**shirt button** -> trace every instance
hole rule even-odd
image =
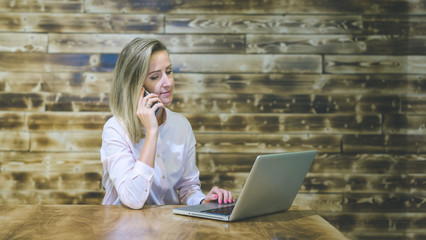
[[[165,176],[163,174],[162,178],[165,179]]]
[[[158,159],[160,156],[160,154],[159,154],[156,155]]]

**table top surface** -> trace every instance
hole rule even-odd
[[[71,239],[172,239],[293,239],[346,239],[339,231],[311,209],[293,206],[289,210],[263,216],[256,217],[235,222],[224,222],[172,214],[172,209],[179,206],[172,205],[158,206],[145,206],[140,210],[133,210],[122,206],[82,205],[17,205],[15,206],[0,206],[0,239],[58,239],[62,240]]]

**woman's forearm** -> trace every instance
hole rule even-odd
[[[144,163],[153,168],[154,168],[155,162],[156,147],[157,143],[158,131],[156,132],[152,132],[148,133],[145,137],[145,142],[144,142],[142,150],[138,160]]]

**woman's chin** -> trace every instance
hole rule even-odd
[[[167,107],[172,103],[173,97],[168,97],[170,98],[162,99],[161,98],[161,102]]]

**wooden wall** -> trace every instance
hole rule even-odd
[[[315,149],[319,152],[298,196],[297,203],[311,206],[351,239],[425,239],[426,214],[426,106],[426,2],[422,0],[356,0],[337,1],[329,0],[267,1],[255,0],[237,1],[184,0],[148,1],[126,0],[66,0],[60,1],[4,0],[0,5],[0,203],[43,204],[100,204],[104,192],[101,185],[102,169],[99,154],[102,126],[109,115],[108,96],[112,73],[118,54],[124,45],[135,37],[151,37],[161,39],[170,49],[176,77],[175,101],[172,109],[185,115],[191,122],[197,138],[197,155],[204,191],[214,185],[221,185],[238,193],[257,154]]]

